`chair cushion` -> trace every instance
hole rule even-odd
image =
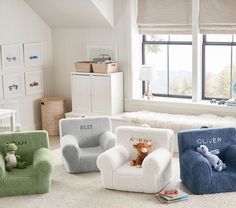
[[[31,165],[24,169],[14,169],[10,172],[6,172],[6,175],[4,179],[4,184],[5,194],[8,195],[21,195],[32,194],[36,193],[36,179],[34,176],[34,170],[32,165]]]
[[[100,153],[104,152],[103,148],[101,146],[97,146],[95,147],[83,148],[79,149],[81,150],[80,153],[80,157],[84,158],[89,157],[97,158],[97,157]]]
[[[31,166],[27,166],[27,168],[23,169],[19,169],[15,168],[11,170],[13,171],[8,172],[7,170],[6,173],[6,180],[11,179],[13,177],[32,177],[34,176],[34,172],[33,165],[29,165]]]
[[[80,150],[80,163],[79,161],[80,172],[87,172],[94,171],[98,171],[98,168],[96,162],[98,155],[105,151],[103,149],[101,146],[96,146],[98,147],[82,148]]]
[[[235,191],[236,189],[236,168],[232,167],[233,166],[229,166],[224,170],[223,170],[220,172],[218,172],[214,170],[212,172],[212,190],[214,190],[214,192],[226,192]]]
[[[115,189],[129,191],[139,192],[143,192],[144,191],[143,184],[143,170],[142,168],[138,168],[130,165],[130,162],[127,162],[116,170],[114,173],[113,178],[113,184]]]

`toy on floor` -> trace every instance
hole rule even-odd
[[[16,155],[17,147],[14,143],[8,143],[10,144],[6,144],[6,155],[4,159],[5,159],[5,167],[7,171],[11,171],[14,168],[22,169],[26,168],[26,162],[19,162],[20,156],[18,155]]]
[[[150,141],[141,141],[139,142],[135,142],[133,145],[133,146],[137,151],[137,155],[136,159],[131,161],[130,164],[131,166],[135,166],[139,168],[141,168],[142,164],[142,163],[145,158],[149,153],[150,148],[151,150],[152,145]]]
[[[221,171],[226,168],[226,164],[222,162],[222,161],[216,154],[220,153],[219,152],[219,150],[215,150],[209,151],[208,147],[205,145],[200,145],[197,149],[197,151],[203,155],[209,162],[211,166],[213,166],[215,170],[220,172]]]

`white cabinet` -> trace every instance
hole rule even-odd
[[[109,74],[84,73],[73,72],[71,76],[72,100],[72,111],[82,113],[88,114],[92,113],[97,114],[105,114],[109,115],[116,114],[123,112],[123,74],[124,73],[120,72]]]

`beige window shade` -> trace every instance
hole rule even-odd
[[[138,16],[137,21],[140,33],[143,34],[157,33],[158,34],[186,34],[191,33],[192,9],[192,0],[138,0]]]
[[[200,32],[203,34],[211,34],[226,33],[231,34],[236,33],[236,0],[200,0],[200,7],[199,22]]]

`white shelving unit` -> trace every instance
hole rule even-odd
[[[86,73],[72,72],[71,75],[71,82],[72,104],[72,113],[67,114],[67,116],[79,114],[78,115],[111,115],[118,114],[123,112],[123,72],[112,73],[110,74]]]

